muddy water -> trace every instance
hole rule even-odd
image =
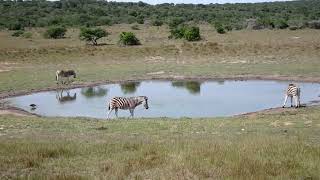
[[[261,110],[274,107],[278,107],[282,105],[284,97],[284,92],[289,82],[265,81],[256,80],[254,81],[209,81],[205,82],[185,81],[152,81],[134,82],[123,84],[111,84],[99,86],[60,91],[56,91],[42,92],[8,99],[12,105],[40,115],[49,116],[69,116],[73,117],[80,116],[99,118],[106,118],[107,108],[107,101],[116,96],[124,96],[128,97],[144,95],[149,97],[149,109],[147,110],[142,106],[138,106],[135,111],[135,117],[205,117],[228,116]],[[304,103],[320,99],[320,85],[316,83],[298,83],[302,91],[301,98],[301,102]],[[119,117],[128,117],[130,114],[128,110],[119,110]],[[36,110],[31,108],[30,104],[37,104]],[[288,106],[290,106],[290,100],[288,100]]]

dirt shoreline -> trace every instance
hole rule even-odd
[[[62,86],[50,87],[42,89],[37,89],[18,91],[0,93],[0,101],[7,98],[19,96],[23,95],[27,95],[39,92],[59,90],[62,89],[72,89],[86,87],[96,86],[106,84],[131,82],[149,80],[157,80],[186,81],[194,80],[195,81],[209,81],[207,80],[218,81],[233,80],[237,81],[256,80],[267,80],[286,81],[301,82],[320,83],[320,78],[310,77],[300,77],[278,76],[246,76],[235,76],[221,77],[199,76],[195,77],[189,76],[159,76],[155,77],[141,78],[122,80],[110,80],[91,82],[87,82],[79,84],[71,84],[66,86]],[[4,103],[0,103],[0,114],[9,114],[21,116],[31,116],[42,117],[40,115],[23,110],[23,109],[8,105],[4,105]],[[258,114],[265,113],[269,114],[272,113],[290,111],[295,111],[295,108],[290,108],[274,107],[276,108],[271,108],[253,112],[244,113],[232,116],[232,117],[247,116],[254,116]],[[306,107],[314,106],[318,106],[320,102],[314,102],[306,104]]]
[[[41,92],[47,91],[51,91],[65,89],[72,89],[85,87],[89,87],[107,84],[120,83],[153,80],[157,80],[162,81],[160,80],[183,81],[192,81],[190,80],[199,81],[218,81],[233,80],[237,81],[256,80],[271,80],[282,81],[303,82],[316,83],[320,83],[320,77],[305,77],[275,76],[256,76],[252,75],[244,76],[228,76],[224,77],[212,76],[196,76],[198,77],[190,76],[181,76],[177,75],[175,76],[153,76],[142,78],[129,79],[123,80],[107,80],[91,82],[87,82],[78,84],[76,83],[65,86],[57,86],[40,89],[23,90],[19,91],[4,92],[0,93],[0,100],[7,98],[31,94]]]

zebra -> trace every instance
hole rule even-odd
[[[109,116],[113,109],[115,110],[115,114],[117,118],[118,116],[118,109],[124,109],[122,110],[129,109],[132,119],[134,115],[134,109],[139,105],[143,103],[145,109],[148,109],[148,97],[144,96],[138,96],[136,97],[113,97],[110,101],[108,107],[109,112],[108,113],[107,117],[109,120]]]
[[[76,74],[74,70],[57,70],[56,73],[56,80],[58,85],[60,77],[62,81],[62,78],[67,78],[68,83],[69,81],[69,77],[72,76],[74,77],[72,78],[76,78]],[[63,81],[62,82],[61,80],[62,84],[64,84]]]
[[[285,98],[284,103],[282,107],[283,108],[285,107],[288,97],[290,97],[291,101],[291,107],[293,107],[292,102],[293,97],[295,99],[295,103],[296,107],[295,105],[296,108],[300,107],[300,94],[301,90],[300,89],[297,85],[293,84],[289,84],[289,85],[285,93]]]

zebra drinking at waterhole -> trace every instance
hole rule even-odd
[[[295,99],[295,103],[296,107],[295,105],[296,108],[300,107],[300,94],[301,90],[300,89],[297,85],[293,84],[289,84],[288,88],[287,89],[285,94],[285,98],[284,103],[282,107],[284,108],[286,104],[288,97],[290,97],[291,101],[291,107],[293,107],[292,102],[293,97]]]
[[[108,108],[109,111],[107,116],[109,120],[109,116],[113,109],[115,110],[115,114],[117,118],[118,116],[118,109],[122,109],[124,110],[129,109],[132,118],[134,115],[134,110],[138,105],[143,104],[146,110],[147,108],[148,110],[148,97],[144,96],[138,96],[136,97],[115,97],[110,100]]]
[[[74,70],[57,70],[56,73],[56,80],[58,85],[60,79],[61,79],[61,83],[64,84],[63,79],[63,78],[67,78],[67,82],[69,82],[69,77],[72,76],[74,77],[72,78],[76,78],[76,74]]]

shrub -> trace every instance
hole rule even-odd
[[[93,29],[87,28],[83,28],[80,30],[80,34],[79,36],[81,40],[85,40],[86,42],[90,42],[94,45],[98,45],[97,40],[98,40],[103,37],[105,37],[109,35],[110,34],[103,29],[99,28]]]
[[[65,27],[49,27],[51,28],[47,29],[44,35],[44,37],[49,38],[58,39],[63,38],[67,30]]]
[[[154,20],[150,23],[154,26],[162,26],[163,25],[163,21],[159,20]]]
[[[8,26],[8,30],[24,30],[24,28],[20,23],[16,22],[14,23],[10,23]]]
[[[276,27],[280,29],[285,29],[289,27],[290,26],[286,23],[288,22],[286,21],[282,19],[276,22]]]
[[[130,32],[123,32],[120,34],[120,38],[119,43],[122,45],[140,45],[140,41],[139,40],[135,35],[134,33]]]
[[[10,36],[19,37],[25,32],[22,30],[17,30],[19,31],[16,31]]]
[[[32,38],[32,33],[30,32],[26,32],[22,34],[22,37],[27,38]]]
[[[170,30],[171,35],[169,36],[170,40],[171,38],[180,39],[184,37],[185,31],[185,26],[180,26],[175,28],[174,28]]]
[[[220,34],[225,34],[226,33],[225,29],[221,26],[217,26],[219,27],[216,27],[216,31]]]
[[[232,29],[233,29],[231,25],[226,25],[225,28],[227,31],[232,31]]]
[[[134,25],[130,27],[132,28],[130,29],[136,30],[140,30],[139,26],[138,25]]]
[[[179,25],[183,23],[185,21],[181,18],[176,18],[178,17],[174,18],[171,18],[173,19],[169,20],[168,24],[170,28],[175,28]]]
[[[191,26],[193,27],[187,27],[184,32],[184,38],[188,41],[195,41],[200,40],[200,32],[199,27]]]
[[[172,29],[171,29],[170,33],[172,34],[168,37],[171,38],[179,39],[183,38],[187,40],[188,41],[195,41],[200,40],[200,32],[199,27],[193,26],[181,25],[177,27]]]

